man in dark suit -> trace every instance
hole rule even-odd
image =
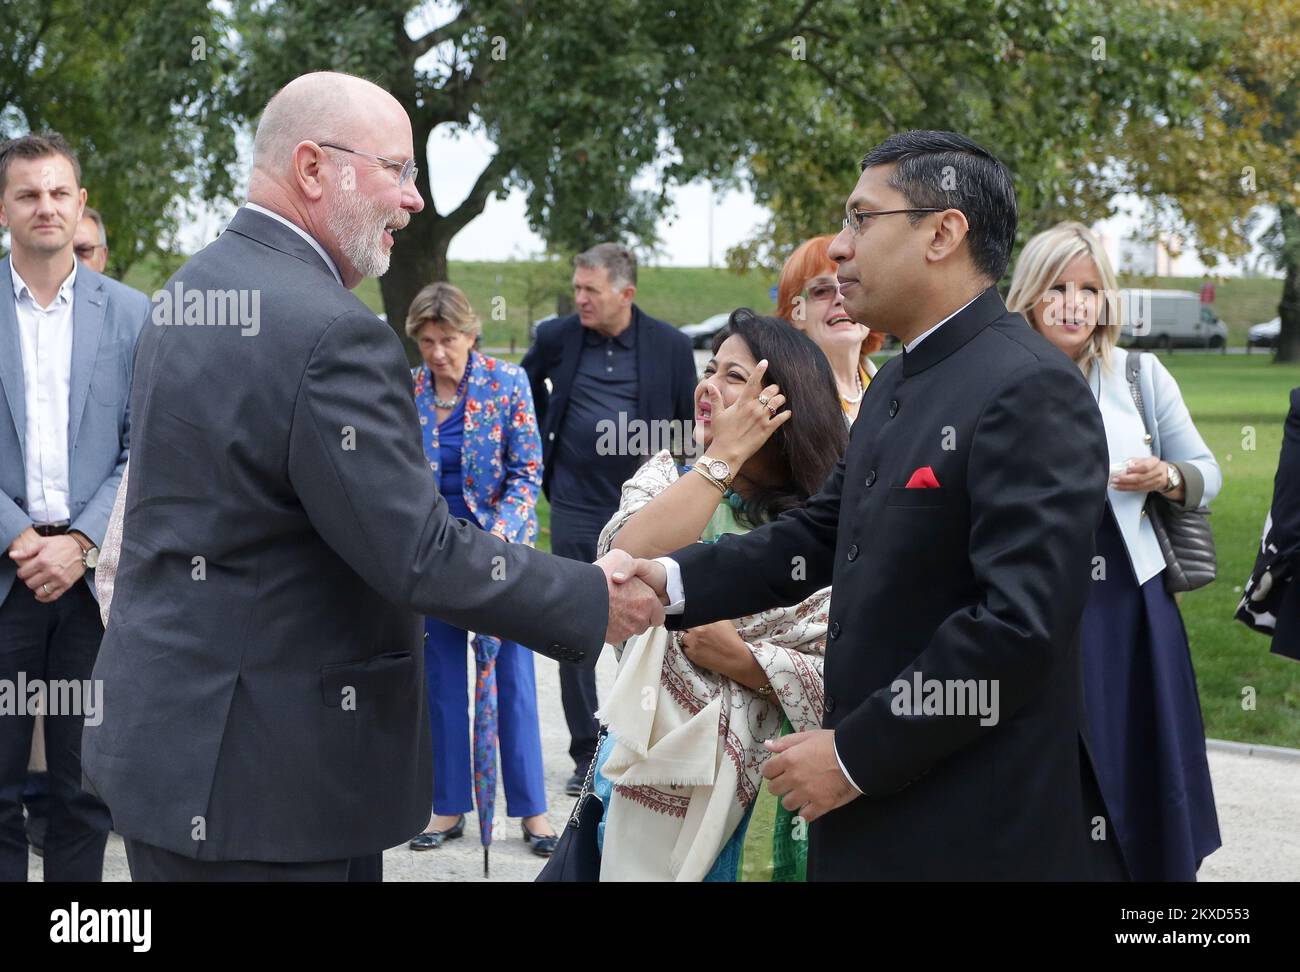
[[[0,223],[10,231],[13,252],[0,263],[0,549],[8,553],[0,558],[0,679],[12,688],[17,679],[45,686],[43,728],[48,775],[43,814],[34,814],[29,831],[34,846],[43,846],[46,881],[99,881],[111,821],[103,803],[82,788],[81,744],[82,722],[100,717],[83,704],[96,698],[90,679],[103,632],[94,593],[94,567],[127,456],[132,351],[149,307],[145,295],[97,273],[74,257],[74,236],[86,199],[77,159],[62,136],[23,135],[0,146]],[[18,712],[5,712],[0,729],[0,881],[26,880],[29,854],[20,799],[31,752],[34,716],[25,706]],[[74,694],[55,690],[55,682],[88,688]]]
[[[680,454],[691,440],[696,372],[690,340],[677,329],[644,313],[634,302],[637,268],[634,254],[619,244],[602,243],[576,257],[573,281],[577,313],[542,324],[522,363],[530,379],[543,440],[543,487],[551,506],[551,552],[588,563],[594,560],[599,533],[617,509],[622,485],[647,456],[666,447]],[[593,715],[598,706],[594,670],[561,665],[560,676],[562,702],[571,738],[570,753],[576,768],[565,789],[577,793],[597,744],[598,726]]]
[[[296,78],[270,101],[257,127],[249,201],[219,238],[189,261],[158,293],[135,360],[133,449],[114,598],[95,677],[104,681],[104,723],[85,729],[85,776],[112,809],[135,880],[349,879],[361,865],[377,877],[376,854],[422,831],[432,804],[430,737],[420,642],[422,614],[517,641],[564,662],[593,666],[605,640],[620,640],[658,606],[648,588],[615,586],[610,576],[627,560],[583,565],[505,542],[449,516],[424,457],[406,360],[396,334],[349,292],[361,279],[386,272],[394,233],[424,206],[413,180],[411,125],[399,103],[382,89],[346,74],[318,73]]]
[[[1102,874],[1096,862],[1114,857],[1089,843],[1102,829],[1083,734],[1077,634],[1089,585],[1093,539],[1105,503],[1107,452],[1100,414],[1078,368],[1007,309],[993,285],[1004,273],[1014,239],[1017,206],[1009,171],[987,151],[959,134],[913,131],[892,137],[866,155],[842,231],[831,246],[847,310],[854,319],[897,336],[906,349],[872,379],[843,460],[808,506],[750,534],[685,549],[659,562],[638,562],[638,570],[670,599],[670,624],[689,627],[795,602],[820,586],[833,585],[825,671],[825,728],[775,741],[764,774],[785,806],[811,821],[809,875],[812,879],[1078,879]]]

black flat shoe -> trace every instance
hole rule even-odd
[[[461,814],[455,826],[447,830],[425,832],[412,839],[409,843],[409,849],[419,851],[435,849],[439,847],[447,840],[459,838],[463,836],[465,828],[465,814]]]
[[[585,780],[585,774],[581,774],[575,771],[565,784],[565,793],[569,796],[580,796]]]
[[[558,834],[546,835],[539,835],[531,833],[521,821],[522,834],[526,844],[531,844],[533,853],[542,857],[548,857],[552,855],[558,844],[559,838]]]

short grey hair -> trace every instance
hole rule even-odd
[[[98,240],[100,246],[107,246],[106,231],[103,219],[100,213],[88,205],[84,207],[83,218],[89,218],[95,223],[98,229]]]
[[[601,243],[579,254],[574,261],[575,267],[589,269],[604,268],[607,272],[611,283],[617,287],[636,286],[637,280],[637,263],[634,254],[626,247],[617,243]]]

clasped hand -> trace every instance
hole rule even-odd
[[[34,529],[28,528],[9,546],[8,555],[17,565],[17,575],[35,594],[36,600],[41,603],[53,603],[85,574],[81,546],[71,536],[63,535],[44,537],[36,533]]]

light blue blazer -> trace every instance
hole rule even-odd
[[[1114,347],[1107,367],[1094,365],[1088,378],[1105,423],[1110,463],[1153,455],[1177,466],[1185,482],[1186,496],[1183,505],[1189,508],[1210,504],[1222,487],[1222,473],[1212,453],[1197,430],[1186,407],[1176,380],[1154,354],[1144,354],[1138,381],[1153,440],[1149,446],[1145,442],[1146,429],[1134,403],[1126,376],[1128,351]],[[1125,543],[1139,585],[1160,573],[1166,566],[1154,532],[1143,510],[1148,494],[1109,489],[1107,495]]]
[[[102,543],[122,473],[128,457],[129,429],[129,402],[135,343],[149,312],[149,299],[144,294],[80,265],[74,283],[68,443],[71,529],[79,530],[98,545]],[[25,383],[10,262],[9,256],[0,261],[0,604],[6,599],[16,579],[16,564],[2,552],[33,522],[27,512],[24,446],[26,425]],[[93,572],[88,572],[84,580],[95,590]]]

